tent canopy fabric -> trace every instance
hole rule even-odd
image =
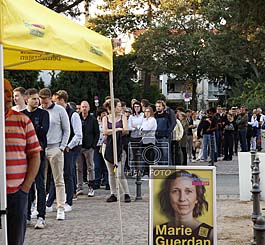
[[[80,25],[32,0],[0,0],[0,42],[4,48],[4,69],[15,70],[58,70],[81,71],[100,71],[105,72],[112,71],[113,67],[113,59],[112,44],[110,39],[99,34]]]

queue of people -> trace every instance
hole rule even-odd
[[[256,109],[250,114],[243,105],[240,109],[233,107],[229,110],[219,107],[211,108],[204,113],[178,108],[174,111],[168,106],[164,100],[157,100],[153,106],[147,99],[138,100],[132,99],[130,107],[118,99],[114,99],[114,115],[111,114],[111,104],[110,97],[105,98],[103,105],[99,107],[95,113],[91,113],[90,104],[86,101],[82,101],[79,106],[72,102],[68,102],[68,92],[61,89],[53,94],[48,88],[44,88],[39,91],[35,89],[26,89],[20,87],[13,90],[9,81],[5,79],[5,93],[7,172],[8,228],[8,240],[16,239],[22,243],[24,239],[26,223],[30,223],[31,218],[36,217],[35,229],[45,229],[45,213],[54,211],[53,203],[56,198],[56,220],[65,220],[65,213],[73,210],[73,200],[84,194],[84,179],[87,179],[88,189],[87,196],[91,198],[96,195],[96,191],[104,183],[106,190],[110,190],[110,194],[105,201],[109,203],[118,201],[117,191],[119,187],[123,193],[122,200],[127,203],[131,201],[127,180],[129,175],[134,176],[139,173],[143,176],[149,175],[149,166],[154,164],[161,165],[187,165],[191,162],[198,161],[207,161],[211,166],[223,156],[222,160],[232,160],[233,154],[237,153],[239,140],[241,151],[260,149],[261,128],[265,120],[260,108]],[[118,163],[113,160],[112,118],[115,118]],[[22,141],[20,136],[12,132],[12,130],[21,131],[23,141],[20,148],[13,146]],[[14,210],[12,206],[18,199],[22,199],[19,209]],[[10,233],[14,223],[17,227],[17,237]],[[32,203],[35,199],[37,204],[36,209],[31,213]],[[12,94],[16,105],[12,108]],[[13,164],[14,157],[19,162]],[[19,170],[21,174],[15,174]]]

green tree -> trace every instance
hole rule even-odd
[[[69,94],[69,99],[74,102],[79,103],[83,100],[88,100],[93,107],[94,103],[94,96],[98,96],[101,104],[104,102],[104,98],[109,95],[109,78],[107,73],[83,72],[61,72],[55,77],[52,82],[50,87],[53,92],[55,92],[60,89],[65,89]],[[135,88],[135,84],[130,78],[135,77],[134,56],[130,55],[114,57],[114,71],[113,75],[114,79],[114,85],[115,97],[119,98],[124,101],[129,105],[131,98],[135,97],[139,98],[139,94],[137,94]]]
[[[21,86],[27,89],[29,88],[33,88],[40,89],[44,87],[44,83],[41,78],[40,80],[38,77],[39,77],[39,71],[27,71],[17,70],[19,71],[13,70],[9,70],[11,71],[5,71],[4,74],[5,78],[9,79],[11,81],[13,88]]]
[[[52,0],[54,1],[48,0],[37,0],[35,1],[47,7],[48,8],[53,10],[58,13],[63,13],[70,16],[75,17],[80,16],[82,13],[79,7],[79,4],[83,2],[85,0]]]

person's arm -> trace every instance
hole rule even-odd
[[[135,127],[133,127],[132,122],[132,115],[130,115],[128,121],[128,127],[130,131],[136,130],[135,129]]]
[[[62,130],[62,138],[61,143],[59,148],[63,151],[64,151],[64,150],[67,145],[70,135],[70,124],[68,115],[65,109],[64,109],[59,112],[60,113],[60,117]]]
[[[126,116],[123,115],[122,118],[123,124],[122,133],[123,135],[127,135],[129,132],[128,126],[128,122]]]
[[[72,139],[68,144],[67,146],[71,149],[72,149],[82,143],[82,136],[83,138],[82,129],[82,125],[80,117],[78,114],[79,113],[74,112],[72,115],[71,120],[72,127],[74,132],[74,135]]]
[[[37,152],[29,155],[27,155],[28,164],[27,173],[23,183],[22,184],[20,189],[25,192],[27,193],[29,192],[33,182],[34,182],[36,176],[39,170],[40,164],[40,154],[41,153]]]
[[[108,129],[107,123],[108,117],[108,116],[104,116],[102,119],[102,126],[103,134],[106,135],[112,135],[112,129]]]
[[[98,139],[99,141],[100,134],[99,127],[97,119],[93,117],[93,123],[94,137],[92,145],[93,148],[95,149],[97,145]]]
[[[50,120],[49,119],[49,113],[46,111],[41,109],[41,119],[39,125],[36,125],[35,128],[36,134],[42,137],[46,137],[47,133],[48,133]]]

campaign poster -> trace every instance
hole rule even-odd
[[[217,245],[216,212],[216,176],[215,167],[208,166],[152,166],[150,170],[150,197],[149,220],[149,245]]]

